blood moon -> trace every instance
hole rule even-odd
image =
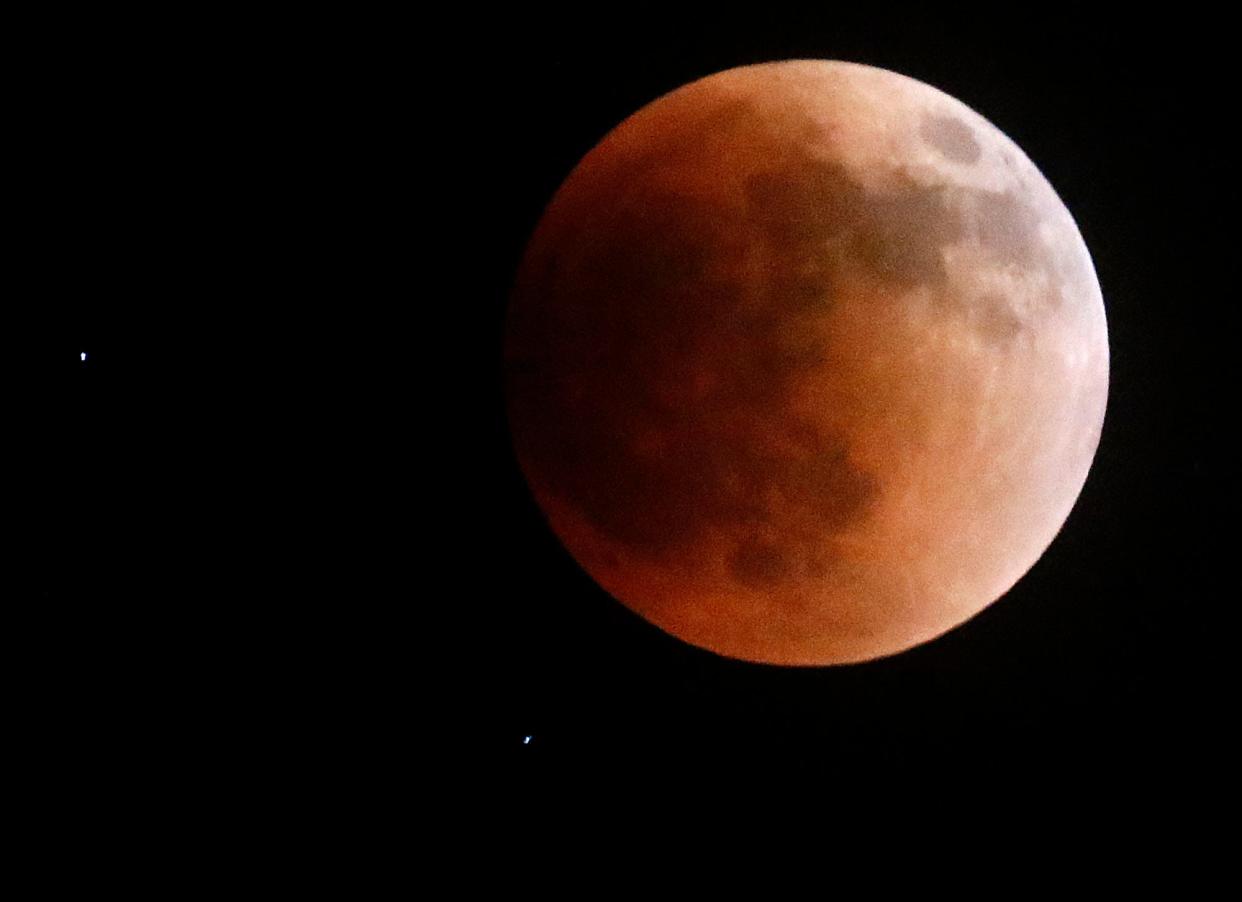
[[[1108,344],[1103,302],[1088,252],[1069,212],[1023,152],[980,115],[932,87],[888,71],[842,62],[795,61],[738,68],[707,77],[658,99],[623,122],[580,162],[553,198],[526,251],[509,308],[505,353],[508,414],[516,456],[535,497],[564,546],[602,587],[639,615],[685,641],[737,659],[793,665],[825,665],[889,655],[935,637],[977,613],[1009,589],[1047,549],[1080,493],[1099,440],[1108,387]]]

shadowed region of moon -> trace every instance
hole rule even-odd
[[[1081,488],[1098,437],[1107,385],[1107,345],[1099,290],[1071,218],[1019,150],[977,115],[929,87],[892,73],[848,64],[801,62],[732,69],[667,95],[624,122],[580,163],[553,200],[528,248],[511,302],[506,341],[506,389],[514,449],[536,497],[565,546],[604,588],[641,615],[687,641],[733,657],[790,664],[836,663],[888,654],[938,635],[987,605],[1024,573],[1052,539]],[[929,144],[946,163],[926,165]]]
[[[707,529],[763,520],[763,497],[782,497],[830,523],[848,520],[863,509],[871,479],[853,470],[840,438],[790,412],[788,396],[799,375],[825,362],[824,342],[797,322],[807,306],[802,284],[827,301],[832,292],[822,273],[764,281],[751,296],[737,278],[724,276],[729,249],[727,210],[656,193],[605,214],[599,221],[604,242],[587,232],[574,240],[555,276],[539,283],[542,301],[530,303],[531,319],[520,326],[540,335],[524,356],[510,358],[525,370],[510,370],[511,404],[522,429],[523,448],[538,465],[551,490],[574,500],[596,531],[636,553],[655,557],[693,542]]]

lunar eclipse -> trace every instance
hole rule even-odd
[[[1099,441],[1108,391],[1109,353],[1103,300],[1087,248],[1068,210],[1023,151],[975,111],[933,87],[892,72],[850,63],[798,60],[736,68],[693,82],[649,104],[614,129],[579,163],[552,199],[526,250],[509,307],[504,351],[508,418],[514,450],[533,495],[565,548],[602,588],[643,618],[686,642],[732,658],[787,665],[826,665],[874,659],[926,642],[970,618],[1009,590],[1047,550],[1080,494]]]

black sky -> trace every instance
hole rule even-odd
[[[145,780],[139,752],[158,737],[193,735],[185,711],[211,719],[210,747],[276,744],[308,727],[335,748],[337,719],[384,743],[450,744],[491,777],[521,792],[575,780],[672,779],[725,769],[750,786],[783,772],[926,776],[1004,787],[1036,776],[1170,788],[1194,771],[1226,712],[1213,644],[1238,583],[1227,574],[1236,483],[1232,439],[1236,299],[1231,57],[1216,22],[1172,16],[1113,18],[1048,9],[1039,17],[840,12],[818,3],[812,12],[694,21],[618,10],[567,17],[511,13],[476,24],[430,17],[398,23],[320,20],[40,23],[22,79],[21,186],[31,199],[17,243],[22,289],[40,310],[31,406],[34,428],[18,583],[32,605],[21,621],[38,708],[55,709],[56,754],[86,738],[116,751],[105,765]],[[947,636],[897,657],[850,667],[793,670],[728,661],[668,637],[604,595],[558,546],[526,493],[507,444],[500,380],[500,343],[507,292],[526,240],[556,186],[605,131],[665,91],[731,65],[798,57],[846,59],[892,69],[944,89],[987,117],[1027,151],[1075,216],[1097,267],[1110,324],[1112,384],[1101,448],[1078,506],[1044,559],[1001,601]],[[431,709],[452,714],[451,737],[432,725]]]

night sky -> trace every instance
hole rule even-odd
[[[1160,18],[1090,21],[1063,11],[1036,22],[831,13],[820,4],[795,18],[699,22],[599,16],[570,21],[513,14],[487,27],[427,19],[395,31],[382,23],[214,25],[210,41],[180,23],[153,41],[114,21],[44,27],[25,84],[27,181],[35,196],[16,249],[41,310],[31,408],[35,426],[18,563],[32,608],[20,621],[43,752],[70,768],[81,742],[100,750],[74,779],[82,790],[185,775],[172,761],[207,748],[227,762],[249,748],[277,772],[290,736],[312,736],[329,749],[446,747],[504,789],[592,786],[626,778],[673,782],[727,772],[737,787],[760,787],[780,774],[845,775],[858,786],[891,778],[996,788],[1045,779],[1175,793],[1207,753],[1226,710],[1212,642],[1238,592],[1231,564],[1237,287],[1230,116],[1226,53],[1209,22]],[[608,598],[559,547],[527,492],[507,444],[499,358],[506,298],[524,246],[553,190],[606,131],[652,99],[693,79],[739,64],[798,57],[843,59],[888,68],[931,84],[979,111],[1027,152],[1075,216],[1097,268],[1109,320],[1112,384],[1101,446],[1079,502],[1053,546],[1011,592],[971,621],[937,640],[884,661],[822,669],[768,667],[724,659],[671,638]]]

